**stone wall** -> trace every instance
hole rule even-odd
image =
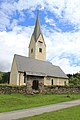
[[[80,93],[80,87],[70,87],[64,86],[66,87],[60,86],[51,86],[53,87],[49,86],[43,86],[45,87],[41,89],[40,87],[39,90],[34,90],[26,86],[10,86],[4,85],[6,86],[0,85],[0,94],[11,94],[15,93],[18,94],[16,93],[25,94],[57,94],[70,93]]]
[[[68,93],[80,93],[80,87],[75,87],[61,86],[45,86],[44,89],[44,93],[46,93],[51,94],[49,93],[56,94],[62,94],[65,93],[63,94]]]

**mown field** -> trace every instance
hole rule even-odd
[[[46,113],[39,115],[38,115],[31,117],[19,119],[20,120],[80,120],[80,104],[79,106],[75,106],[75,107],[68,108],[54,112]]]
[[[0,97],[0,112],[5,112],[17,110],[28,108],[36,107],[38,106],[42,106],[50,104],[60,103],[61,102],[73,100],[78,99],[80,99],[80,94],[73,94],[69,95],[65,94],[57,95],[59,94],[53,94],[47,95],[49,94],[41,95],[28,95],[14,94],[9,94],[11,95],[7,94],[1,94]]]

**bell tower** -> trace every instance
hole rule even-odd
[[[43,36],[40,25],[39,14],[37,14],[36,22],[33,33],[31,37],[30,43],[29,46],[29,57],[35,59],[46,61],[46,46]]]

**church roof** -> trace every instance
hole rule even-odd
[[[33,34],[35,39],[36,42],[40,34],[42,34],[40,25],[39,14],[37,14],[37,17],[35,26]]]
[[[57,77],[64,78],[68,78],[64,72],[63,72],[59,66],[56,66],[49,62],[45,61],[43,61],[35,59],[31,59],[31,58],[18,55],[15,55],[14,57],[16,61],[17,66],[17,70],[20,72],[26,72],[27,75],[44,76],[48,76]]]

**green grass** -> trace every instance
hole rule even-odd
[[[67,94],[63,94],[59,95],[57,94],[53,94],[47,95],[49,94],[43,95],[28,95],[14,94],[8,95],[10,94],[5,94],[5,95],[3,94],[1,95],[0,96],[0,112],[6,112],[10,111],[23,109],[28,108],[36,107],[38,106],[42,106],[50,104],[60,103],[61,102],[73,100],[78,99],[80,99],[80,94],[73,94],[69,96],[71,97],[67,97]]]
[[[68,108],[58,111],[54,112],[46,113],[39,115],[38,115],[31,117],[19,119],[20,120],[80,120],[80,104],[79,106],[75,106],[75,107]]]

